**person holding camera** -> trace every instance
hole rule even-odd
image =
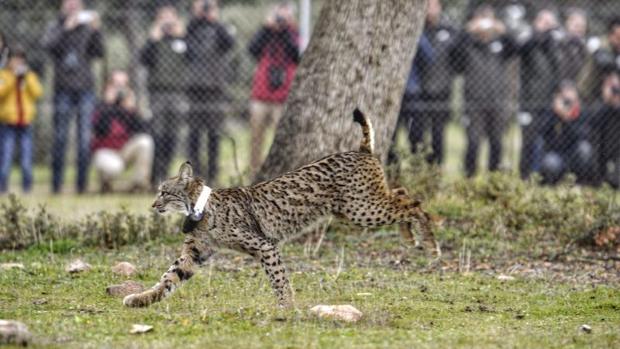
[[[120,70],[116,70],[111,73],[106,83],[102,102],[100,102],[92,116],[94,137],[91,146],[93,153],[93,165],[99,175],[102,193],[111,192],[113,181],[119,177],[129,165],[133,165],[133,174],[131,191],[138,192],[144,192],[150,189],[151,172],[154,150],[153,138],[147,134],[144,122],[137,110],[135,95],[129,85],[129,78],[127,72]]]
[[[560,42],[562,36],[557,15],[552,9],[544,8],[537,13],[532,25],[533,33],[519,48],[520,62],[520,77],[521,85],[519,98],[520,106],[520,111],[518,115],[518,121],[521,127],[522,142],[519,167],[521,178],[528,178],[532,171],[538,170],[540,159],[540,129],[542,122],[542,115],[548,107],[556,87],[561,80],[560,75],[560,61],[561,55]]]
[[[461,33],[450,53],[451,65],[456,72],[462,74],[464,78],[465,115],[464,120],[467,136],[467,147],[465,159],[465,172],[468,177],[473,176],[476,171],[478,154],[481,138],[487,136],[490,145],[489,170],[498,171],[502,155],[502,138],[509,115],[508,107],[510,103],[510,79],[508,65],[511,59],[517,52],[515,43],[511,37],[506,34],[506,27],[496,16],[493,7],[486,5],[482,5],[476,9],[466,26],[465,32]]]
[[[12,163],[15,142],[19,143],[20,161],[22,176],[22,188],[24,192],[30,192],[32,185],[32,157],[33,145],[31,124],[36,114],[36,102],[44,93],[38,77],[27,65],[26,54],[22,48],[15,48],[9,51],[6,65],[0,72],[0,194],[8,191],[8,181]]]
[[[620,73],[616,72],[608,75],[603,82],[601,91],[602,101],[595,109],[591,118],[592,140],[597,156],[597,168],[596,179],[597,183],[604,181],[608,183],[616,189],[620,187],[620,142],[618,141],[620,133]]]
[[[81,193],[86,190],[91,124],[91,117],[96,101],[96,96],[94,91],[95,81],[91,66],[92,59],[101,58],[104,54],[103,38],[100,29],[100,20],[97,12],[84,10],[82,0],[63,0],[59,18],[50,23],[42,39],[42,45],[48,52],[53,60],[54,68],[54,114],[53,118],[54,138],[52,153],[52,193],[60,193],[63,184],[65,156],[70,122],[74,112],[77,112],[77,192]]]
[[[593,53],[591,62],[586,69],[586,78],[583,82],[583,86],[582,90],[587,94],[587,102],[594,103],[602,99],[603,83],[607,76],[614,73],[620,73],[620,17],[615,17],[608,23],[607,30],[607,41]]]
[[[419,48],[422,57],[428,57],[420,61],[420,95],[416,112],[411,113],[410,140],[414,149],[419,144],[423,142],[425,132],[430,132],[432,153],[427,156],[428,163],[441,164],[444,158],[444,132],[446,124],[450,117],[450,100],[454,75],[449,59],[450,52],[457,36],[457,31],[442,15],[442,6],[440,0],[429,0],[425,26],[424,31],[420,39]],[[422,40],[428,40],[429,47],[425,47]]]
[[[185,96],[185,90],[184,78],[186,66],[185,57],[187,47],[183,25],[175,7],[170,4],[159,8],[148,39],[139,56],[141,62],[147,69],[148,74],[147,87],[152,115],[151,124],[152,131],[155,142],[155,155],[152,174],[152,183],[155,187],[160,182],[168,177],[168,170],[174,154],[177,140],[180,121],[187,111],[187,102]]]
[[[566,173],[575,173],[578,181],[584,183],[592,180],[593,156],[592,146],[587,139],[587,120],[584,120],[580,98],[575,83],[569,80],[565,80],[560,83],[554,91],[551,107],[542,114],[541,135],[544,143],[540,171],[544,184],[556,184]]]
[[[250,164],[252,177],[256,174],[262,161],[263,142],[266,129],[275,125],[283,113],[283,107],[292,83],[295,71],[300,58],[299,40],[294,18],[294,9],[291,3],[286,2],[278,5],[271,10],[264,25],[254,36],[248,46],[248,51],[257,62],[252,88],[250,106],[251,148]]]
[[[186,55],[187,71],[186,91],[189,103],[189,110],[187,119],[189,127],[188,142],[188,156],[196,173],[206,177],[207,181],[211,183],[217,181],[220,134],[224,118],[230,106],[230,98],[227,89],[230,65],[230,53],[236,41],[229,31],[219,20],[219,9],[215,0],[196,0],[193,4],[193,17],[187,27],[186,41],[187,47]],[[204,133],[208,133],[208,168],[206,172],[201,159],[201,146]]]

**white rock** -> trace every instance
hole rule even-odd
[[[80,259],[76,259],[66,266],[65,271],[69,273],[78,273],[86,271],[88,271],[92,268],[90,264],[86,263]]]
[[[591,333],[592,331],[592,330],[591,326],[590,326],[586,324],[582,324],[580,327],[580,330],[586,333]]]
[[[363,314],[359,310],[354,307],[350,305],[318,305],[310,309],[310,312],[314,313],[320,318],[327,318],[349,322],[357,322],[362,318]]]
[[[25,269],[24,265],[21,263],[15,263],[9,262],[11,263],[1,263],[0,265],[0,269],[4,270],[17,269],[21,269],[21,270]]]
[[[128,262],[120,262],[111,268],[112,272],[116,274],[126,276],[130,276],[134,275],[137,271],[136,267],[132,264]]]
[[[0,320],[0,345],[8,344],[26,346],[29,342],[32,337],[26,325],[20,322],[11,320]]]
[[[139,334],[148,332],[153,330],[153,326],[142,324],[133,324],[131,329],[130,332],[132,334]]]
[[[497,279],[501,281],[510,281],[515,280],[515,277],[509,275],[501,274],[498,277],[497,275]]]

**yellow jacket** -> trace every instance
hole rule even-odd
[[[36,112],[36,101],[41,97],[43,90],[37,75],[31,71],[27,72],[23,81],[18,88],[17,78],[13,71],[5,68],[0,71],[0,123],[12,125],[23,126],[29,125],[35,116]]]

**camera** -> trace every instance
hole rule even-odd
[[[574,100],[570,98],[563,98],[562,101],[563,106],[568,109],[569,108],[571,108],[574,103]]]
[[[285,26],[287,21],[286,18],[280,15],[278,15],[275,17],[275,21],[278,27],[284,27]]]
[[[95,15],[94,11],[82,11],[78,13],[77,18],[77,22],[81,24],[84,24],[89,23],[93,21],[95,17]]]
[[[123,89],[121,89],[117,91],[114,104],[117,105],[121,105],[125,99],[127,94],[125,90]]]

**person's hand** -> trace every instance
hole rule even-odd
[[[107,104],[111,104],[115,103],[118,94],[118,90],[113,86],[109,86],[105,89],[104,94],[104,102]]]
[[[27,65],[25,64],[18,64],[13,70],[15,75],[20,78],[25,76],[29,69]]]
[[[159,22],[155,22],[151,28],[149,36],[151,40],[156,41],[160,41],[163,36],[163,32],[161,24]]]
[[[502,35],[506,33],[506,27],[504,23],[500,20],[499,19],[495,19],[493,26],[493,30],[496,35]]]
[[[273,13],[270,13],[266,18],[264,25],[268,28],[273,29],[276,27],[276,23],[275,16]]]
[[[93,17],[91,21],[89,23],[90,27],[94,30],[99,30],[101,27],[101,20],[100,16],[98,12],[93,11],[92,13]]]
[[[121,102],[121,106],[126,110],[131,111],[135,111],[136,109],[137,104],[135,94],[130,90],[125,90],[125,95],[122,101]]]
[[[171,35],[177,38],[183,37],[185,34],[185,30],[183,25],[181,21],[177,20],[178,21],[173,22],[172,26]]]
[[[64,29],[68,31],[72,30],[77,27],[80,23],[79,22],[77,13],[71,15],[66,18],[63,25]]]
[[[217,7],[213,6],[209,9],[209,11],[206,15],[206,19],[210,22],[218,22],[219,20],[219,11]]]

